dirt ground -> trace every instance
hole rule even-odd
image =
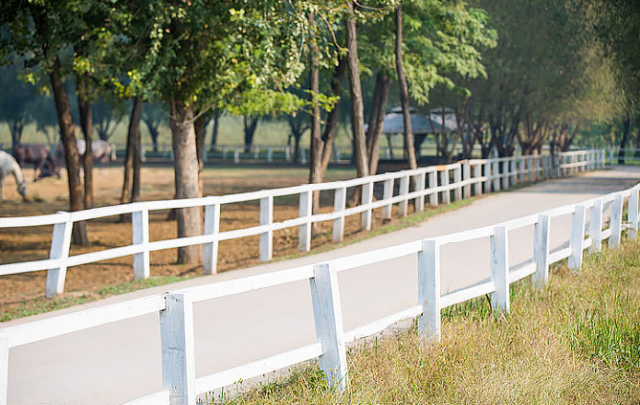
[[[206,168],[204,172],[205,195],[219,195],[298,185],[307,182],[307,170],[301,168],[239,167]],[[5,180],[4,190],[5,200],[0,206],[0,217],[48,214],[68,210],[67,184],[64,175],[62,179],[49,178],[37,183],[32,182],[32,171],[27,169],[23,172],[28,180],[28,202],[21,201],[12,178]],[[90,297],[92,292],[133,280],[132,256],[68,268],[63,298]],[[0,229],[0,264],[48,259],[53,226],[42,226],[7,229]],[[0,276],[0,306],[4,314],[1,319],[5,319],[8,313],[24,310],[44,298],[46,271]],[[109,217],[87,222],[90,247],[71,246],[72,255],[125,246],[131,244],[131,225],[128,221],[120,222],[118,217]],[[218,272],[259,264],[259,236],[219,242]],[[118,204],[122,182],[122,167],[108,167],[94,170],[94,207]],[[142,174],[141,200],[171,199],[173,195],[173,170],[168,167],[144,167]],[[201,266],[176,265],[177,249],[151,252],[151,277],[168,276],[191,277],[201,274]],[[222,231],[259,225],[259,204],[255,202],[222,206],[221,225]],[[175,238],[177,234],[175,222],[167,219],[168,211],[155,211],[150,213],[150,241]],[[298,229],[292,228],[274,232],[274,258],[298,253]],[[276,198],[274,206],[274,222],[298,216],[298,197]],[[317,224],[312,242],[312,249],[331,243],[332,221]],[[346,219],[345,239],[356,237],[359,232],[359,215],[354,215]],[[338,169],[328,171],[327,180],[349,179],[355,175],[352,170]],[[332,211],[333,193],[322,193],[322,211]],[[374,212],[374,224],[381,223],[380,212]]]

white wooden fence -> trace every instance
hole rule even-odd
[[[413,200],[417,211],[422,211],[426,202],[431,206],[462,199],[488,192],[504,190],[516,185],[540,179],[567,175],[604,167],[604,150],[590,150],[564,153],[555,162],[547,155],[502,158],[485,160],[470,160],[444,166],[433,166],[348,180],[221,196],[210,196],[201,198],[133,203],[74,212],[60,212],[56,214],[26,217],[0,218],[0,229],[35,226],[54,225],[49,259],[0,265],[0,276],[35,271],[47,270],[46,296],[51,297],[63,292],[68,267],[133,255],[133,268],[135,280],[150,277],[149,252],[200,244],[204,245],[203,274],[216,273],[219,241],[260,235],[259,256],[262,262],[271,260],[273,253],[273,231],[295,227],[299,227],[299,250],[308,252],[311,247],[311,228],[313,223],[333,220],[333,241],[338,242],[343,239],[345,216],[361,214],[361,229],[371,230],[373,209],[382,208],[382,218],[391,218],[393,205],[398,204],[398,214],[402,217],[407,215],[409,202]],[[132,214],[132,245],[70,256],[69,252],[73,223],[122,214]],[[203,235],[156,241],[149,241],[149,212],[155,210],[179,209],[189,207],[204,207],[205,211]],[[260,201],[260,225],[224,232],[220,232],[221,206],[241,202]],[[299,195],[299,217],[279,222],[273,221],[274,197]],[[334,193],[334,211],[329,213],[312,214],[312,200],[313,192],[329,191]],[[346,208],[347,188],[362,187],[362,202],[355,207]],[[375,184],[383,184],[382,198],[374,202],[373,193]],[[411,177],[415,179],[415,190],[410,190]],[[399,183],[399,193],[394,196],[394,186]]]
[[[569,258],[569,267],[578,272],[582,266],[583,250],[598,251],[606,239],[610,247],[619,246],[623,229],[628,229],[628,237],[637,239],[639,220],[639,200],[640,184],[630,189],[483,228],[412,242],[320,263],[252,277],[184,289],[73,313],[35,322],[0,329],[0,404],[7,404],[8,362],[11,348],[102,325],[153,313],[159,313],[161,341],[163,390],[127,403],[131,405],[151,404],[156,405],[196,404],[196,396],[235,382],[316,358],[330,383],[343,390],[348,384],[345,343],[378,333],[398,321],[418,317],[418,331],[425,340],[436,341],[440,338],[441,309],[491,293],[492,310],[499,312],[509,311],[509,285],[530,275],[536,288],[545,288],[550,264]],[[199,378],[195,376],[193,303],[304,280],[310,283],[317,341],[312,344],[238,367]],[[344,331],[337,273],[351,269],[414,254],[418,264],[418,300],[419,304],[352,330]],[[443,294],[440,285],[440,251],[443,246],[483,238],[490,238],[491,276],[490,281]],[[509,232],[534,225],[533,259],[515,266],[509,263]],[[571,235],[565,246],[550,252],[551,218],[571,214]],[[604,230],[603,212],[610,209],[610,225]],[[628,217],[623,223],[623,205],[627,201]],[[586,224],[587,211],[590,219],[588,228]]]

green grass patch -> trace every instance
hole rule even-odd
[[[640,397],[640,364],[638,360],[640,313],[640,243],[624,243],[621,249],[609,250],[587,257],[581,273],[575,273],[563,265],[555,266],[551,273],[549,286],[543,291],[535,290],[527,279],[512,285],[511,314],[497,316],[491,313],[489,300],[483,297],[443,310],[442,341],[438,344],[426,344],[420,340],[415,327],[381,339],[370,339],[348,350],[348,357],[350,385],[346,392],[338,394],[327,387],[315,362],[296,368],[289,376],[260,385],[233,398],[215,399],[208,402],[238,405],[265,404],[608,404],[637,404]]]

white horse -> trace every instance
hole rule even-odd
[[[17,162],[12,155],[0,150],[0,199],[4,202],[3,185],[4,178],[10,174],[14,176],[17,186],[17,192],[25,198],[27,193],[26,183],[21,172],[20,167]]]

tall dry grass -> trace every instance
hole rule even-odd
[[[317,366],[312,365],[295,370],[289,377],[267,384],[225,402],[236,404],[638,404],[640,400],[640,243],[629,243],[617,250],[607,250],[586,258],[583,270],[578,275],[561,265],[552,270],[549,287],[543,291],[535,291],[527,280],[512,286],[512,311],[508,316],[491,314],[489,301],[484,297],[443,311],[442,340],[440,344],[426,345],[419,340],[415,328],[385,338],[370,340],[351,349],[348,354],[350,385],[345,393],[339,395],[327,387]]]

